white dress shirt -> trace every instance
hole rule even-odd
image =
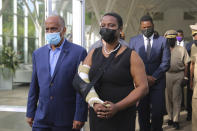
[[[152,48],[153,42],[154,33],[152,36],[148,38],[146,37],[143,35],[144,41],[145,51],[147,51],[147,49],[148,39],[150,39],[151,48]]]
[[[184,40],[180,41],[182,42],[177,41],[177,43],[176,41],[177,45],[184,47]]]

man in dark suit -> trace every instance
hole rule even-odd
[[[27,121],[32,128],[33,131],[66,131],[79,130],[84,124],[87,118],[87,105],[82,99],[79,94],[76,93],[72,86],[72,81],[77,69],[80,62],[85,58],[87,54],[84,48],[74,44],[67,41],[64,37],[65,31],[66,33],[65,23],[62,17],[58,16],[51,16],[46,19],[45,23],[46,29],[46,35],[47,45],[40,48],[33,52],[32,58],[33,62],[33,68],[32,79],[31,83],[28,97],[27,110]]]
[[[145,65],[147,76],[149,87],[149,94],[142,99],[140,101],[138,107],[139,119],[140,131],[162,131],[163,118],[165,107],[165,72],[169,69],[170,65],[170,52],[169,48],[166,44],[166,40],[163,36],[154,35],[154,26],[152,18],[148,15],[142,17],[140,21],[140,25],[142,33],[130,39],[130,43],[129,44],[130,48],[134,50],[139,54],[143,61]]]

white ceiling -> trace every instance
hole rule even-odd
[[[181,29],[186,30],[186,34],[187,34],[189,38],[189,28],[188,24],[191,24],[196,22],[194,21],[184,21],[180,19],[177,23],[178,17],[183,17],[183,14],[186,10],[186,12],[191,11],[197,11],[197,0],[86,0],[86,12],[93,12],[95,18],[94,18],[90,27],[92,27],[92,31],[96,33],[98,33],[99,27],[99,22],[102,15],[107,12],[115,12],[121,15],[123,19],[124,25],[124,33],[125,31],[127,42],[130,37],[139,33],[139,20],[143,15],[148,13],[153,16],[154,12],[163,12],[165,17],[163,21],[156,21],[155,23],[156,31],[158,28],[158,32],[162,34],[169,28],[171,28],[176,27],[173,29],[179,28],[183,28]],[[56,0],[60,2],[57,5],[58,9],[71,10],[71,1],[73,0]],[[175,16],[168,19],[168,15],[170,15]],[[171,26],[161,26],[165,24],[169,25]],[[60,7],[64,6],[65,7],[61,8]],[[184,22],[185,26],[183,27]]]

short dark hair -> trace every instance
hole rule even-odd
[[[140,22],[140,23],[146,21],[150,21],[153,25],[153,20],[151,16],[149,15],[145,15],[141,17]]]
[[[116,18],[118,23],[119,29],[123,27],[123,22],[122,17],[118,14],[114,12],[108,12],[110,13],[106,13],[102,16],[104,17],[105,16],[112,16]]]
[[[177,33],[182,33],[183,35],[183,30],[179,29],[178,28]]]
[[[193,36],[197,35],[197,33],[194,33],[192,36],[195,37]]]

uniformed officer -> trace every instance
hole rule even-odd
[[[197,129],[197,66],[196,68],[197,64],[197,24],[193,25],[190,25],[191,31],[192,29],[192,33],[194,40],[194,44],[192,44],[191,51],[191,58],[190,73],[190,86],[193,90],[192,105],[192,131],[196,131]]]
[[[166,74],[166,106],[169,119],[168,121],[168,125],[173,125],[173,126],[175,129],[179,129],[179,119],[181,108],[181,104],[182,96],[181,87],[184,87],[186,84],[188,79],[187,76],[187,65],[190,60],[189,56],[186,49],[184,47],[177,45],[176,44],[176,40],[177,32],[174,30],[168,30],[165,34],[166,39],[167,37],[167,44],[169,45],[171,52],[171,59],[170,68]]]

